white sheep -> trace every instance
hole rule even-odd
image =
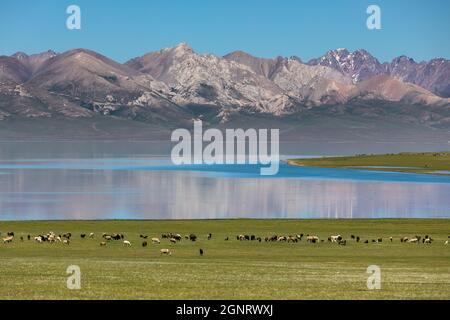
[[[124,240],[123,242],[125,246],[131,246],[131,242],[127,240]]]
[[[166,255],[170,255],[173,253],[168,249],[161,249],[160,252],[161,255],[165,254]]]

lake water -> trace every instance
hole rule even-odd
[[[0,220],[83,219],[184,219],[217,218],[369,218],[450,217],[450,176],[440,176],[387,172],[377,172],[361,169],[327,169],[290,166],[281,162],[279,174],[272,177],[261,177],[257,166],[230,165],[216,166],[173,166],[167,157],[157,150],[152,153],[127,149],[109,148],[83,144],[82,148],[78,145],[65,143],[48,145],[0,144],[0,186]]]

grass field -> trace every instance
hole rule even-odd
[[[450,245],[443,245],[450,234],[450,220],[213,220],[191,221],[100,221],[0,222],[2,238],[9,231],[15,231],[15,240],[8,244],[0,243],[0,299],[450,299]],[[285,235],[315,234],[324,239],[333,234],[342,234],[348,241],[346,246],[328,243],[310,244],[303,241],[296,243],[272,243],[236,240],[237,234],[254,234],[263,238],[272,234]],[[161,245],[151,244],[145,248],[141,246],[140,234],[147,234],[150,238],[166,232],[185,234],[194,233],[200,238],[196,243],[184,239],[175,245],[163,238]],[[70,245],[41,243],[26,240],[26,234],[37,235],[49,232],[62,233],[71,232],[73,236]],[[66,286],[67,277],[66,270],[69,265],[78,265],[81,269],[81,290],[69,290]],[[366,270],[369,265],[378,265],[381,269],[381,290],[369,290],[366,284],[368,276]],[[99,246],[102,232],[123,233],[133,246],[125,248],[122,241],[110,241],[105,248]],[[435,240],[431,245],[400,243],[400,236],[429,235]],[[358,235],[364,240],[382,237],[383,243],[357,243],[349,238],[351,234]],[[95,232],[95,239],[80,239],[80,233]],[[160,256],[160,248],[170,248],[173,252],[172,256]],[[199,247],[205,250],[204,257],[199,256]],[[207,233],[213,233],[212,240],[207,240]],[[391,235],[395,240],[391,243],[388,239]],[[25,240],[21,243],[20,236],[24,236]]]
[[[438,171],[450,171],[450,152],[437,152],[433,153],[404,153],[396,154],[374,155],[362,155],[342,157],[331,157],[304,159],[294,159],[287,161],[291,164],[296,165],[331,168],[362,168],[371,170],[384,171],[410,172],[419,173],[442,174]]]

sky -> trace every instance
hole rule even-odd
[[[427,60],[438,57],[450,58],[450,0],[444,0],[260,0],[69,0],[0,0],[0,55],[10,55],[20,50],[28,54],[41,52],[50,49],[60,52],[75,48],[86,48],[99,52],[121,63],[148,52],[186,42],[197,52],[223,55],[236,50],[242,50],[256,56],[270,58],[278,56],[298,56],[304,61],[320,56],[331,49],[346,48],[352,51],[362,48],[370,52],[382,62],[389,61],[398,55],[406,55],[418,61]],[[69,30],[66,26],[67,15],[66,10],[69,5],[78,5],[81,10],[81,30]],[[381,30],[369,30],[366,25],[368,5],[377,4],[381,10]]]

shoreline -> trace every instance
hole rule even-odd
[[[329,157],[311,158],[287,159],[286,163],[291,166],[343,169],[360,170],[364,170],[380,172],[393,172],[402,173],[423,174],[448,177],[450,174],[450,152],[445,151],[439,152],[423,152],[417,153],[409,152],[394,154],[374,154],[368,155],[364,154],[351,156],[343,156]]]

